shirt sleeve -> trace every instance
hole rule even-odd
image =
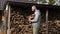
[[[28,20],[31,22],[37,22],[39,18],[40,14],[38,11],[35,13],[35,16],[33,20]]]

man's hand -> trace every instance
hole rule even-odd
[[[25,17],[28,19],[29,19],[30,16]]]
[[[30,20],[33,18],[30,16],[29,19]]]

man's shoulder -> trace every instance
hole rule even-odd
[[[41,10],[36,10],[39,11]]]
[[[36,10],[35,14],[40,14],[40,11],[38,10]]]
[[[40,10],[35,11],[38,13],[40,13]]]

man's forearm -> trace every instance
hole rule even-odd
[[[38,13],[37,15],[35,15],[34,19],[31,20],[30,18],[29,21],[33,22],[37,22],[39,17]]]

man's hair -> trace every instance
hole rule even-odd
[[[33,6],[37,9],[36,5],[32,5],[33,8]]]

